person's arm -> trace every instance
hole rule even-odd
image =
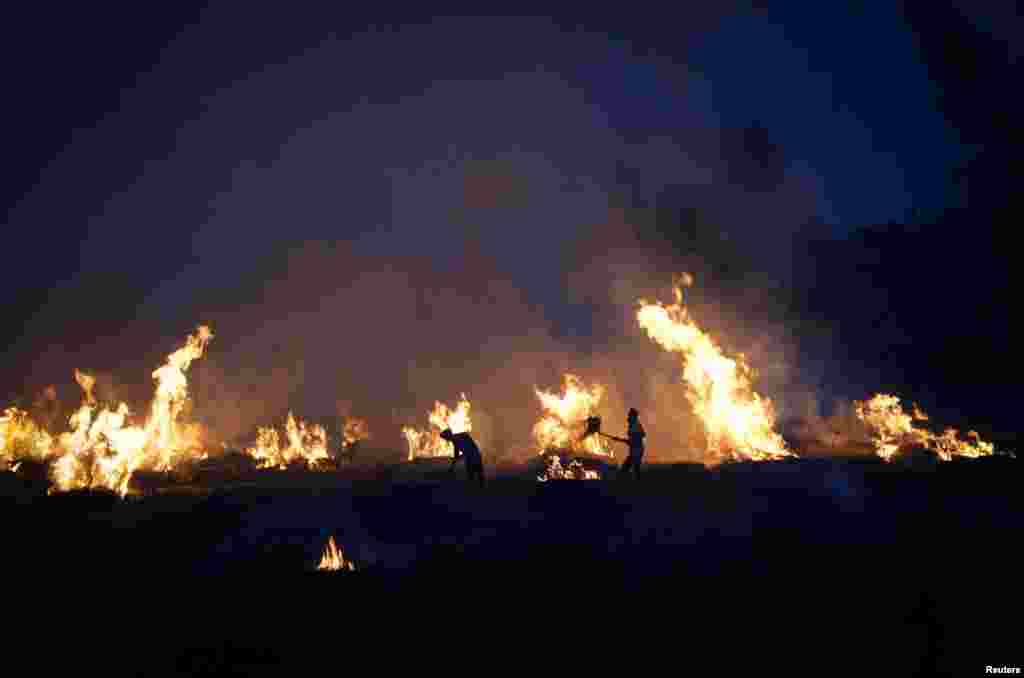
[[[616,437],[609,434],[601,433],[602,436],[612,440],[626,444],[629,444],[630,441],[628,439]]]

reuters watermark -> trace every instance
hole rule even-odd
[[[985,665],[985,674],[1012,674],[1017,675],[1021,674],[1021,667],[1012,666],[997,666]]]

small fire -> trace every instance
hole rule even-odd
[[[552,480],[572,479],[579,480],[596,480],[600,479],[599,473],[595,471],[585,469],[579,460],[573,460],[568,465],[562,466],[560,458],[556,455],[552,455],[548,457],[545,470],[543,474],[537,476],[538,482],[546,482]]]
[[[589,390],[584,386],[581,379],[571,374],[566,374],[563,378],[562,394],[560,395],[535,388],[535,392],[545,413],[534,427],[533,433],[542,454],[553,449],[586,452],[596,455],[612,457],[613,453],[603,439],[596,435],[588,436],[581,441],[581,437],[585,430],[587,417],[594,415],[605,391],[604,387],[595,383]]]
[[[968,431],[966,435],[969,441],[961,440],[956,429],[948,428],[941,434],[936,434],[924,428],[915,425],[915,421],[928,421],[928,416],[913,404],[911,413],[904,412],[897,395],[876,394],[871,400],[855,402],[856,415],[872,430],[877,455],[889,462],[902,447],[917,445],[933,451],[944,461],[949,461],[955,456],[975,458],[994,454],[994,444],[983,442],[975,431]]]
[[[402,432],[407,441],[409,450],[408,460],[412,461],[417,457],[454,457],[454,450],[452,445],[440,437],[440,433],[446,429],[451,429],[453,433],[470,432],[472,428],[470,417],[470,403],[465,394],[462,394],[455,408],[451,409],[444,403],[437,401],[428,419],[430,428],[421,431],[408,426],[402,428]]]
[[[684,304],[684,288],[692,284],[692,277],[685,273],[675,289],[676,302],[670,305],[641,301],[637,316],[640,325],[652,339],[668,351],[682,353],[687,397],[704,427],[709,457],[707,464],[713,465],[725,460],[747,460],[760,461],[784,458],[793,455],[775,429],[775,414],[771,401],[759,395],[752,387],[753,371],[740,354],[734,359],[727,358],[712,338],[697,326]]]
[[[309,425],[289,412],[285,426],[286,445],[282,445],[281,437],[276,429],[270,427],[257,429],[257,443],[246,452],[256,460],[258,468],[272,468],[285,469],[293,463],[303,463],[309,468],[314,468],[329,458],[327,434],[325,428],[320,425]]]
[[[350,448],[361,441],[370,438],[368,423],[364,420],[352,417],[347,417],[345,421],[342,432],[343,444],[344,449]]]
[[[336,571],[343,570],[354,571],[355,567],[353,563],[345,560],[341,550],[337,546],[332,535],[326,545],[320,561],[317,568],[318,571]]]

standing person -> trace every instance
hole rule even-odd
[[[461,457],[465,459],[468,477],[471,481],[476,478],[482,488],[484,484],[484,473],[481,453],[477,445],[468,432],[453,434],[449,428],[440,434],[442,438],[453,444],[454,450],[454,457],[450,469],[454,473],[455,465]]]
[[[644,440],[646,433],[639,420],[638,411],[634,408],[630,408],[627,415],[628,427],[627,438],[623,438],[602,434],[606,437],[629,445],[629,453],[620,470],[618,477],[622,478],[631,470],[638,479],[644,451]]]

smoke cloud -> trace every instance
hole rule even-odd
[[[204,106],[179,124],[172,152],[148,165],[130,187],[113,193],[82,242],[87,270],[147,264],[123,261],[125,251],[151,252],[153,233],[166,243],[166,257],[153,256],[158,281],[133,302],[115,292],[106,301],[106,323],[140,326],[94,356],[48,352],[40,336],[43,319],[27,328],[36,350],[69,371],[79,359],[116,368],[120,378],[147,387],[161,347],[199,323],[209,324],[217,337],[189,373],[193,415],[227,445],[237,445],[257,427],[280,422],[289,409],[304,418],[335,422],[346,414],[366,418],[381,458],[400,458],[402,425],[423,426],[435,400],[453,403],[463,391],[471,401],[474,432],[491,455],[522,459],[536,453],[530,433],[541,412],[533,387],[557,388],[565,371],[609,388],[600,412],[609,430],[625,425],[625,411],[637,406],[647,427],[652,460],[701,460],[703,436],[679,385],[679,362],[641,335],[634,316],[639,298],[668,299],[673,275],[684,270],[696,276],[689,301],[704,327],[760,370],[759,389],[778,400],[784,412],[801,410],[784,397],[798,383],[792,329],[784,326],[778,294],[794,264],[793,237],[816,207],[814,182],[785,172],[780,150],[758,133],[723,129],[688,98],[686,67],[609,46],[604,36],[565,32],[542,20],[451,21],[321,43],[281,62],[254,69],[200,96]],[[157,93],[194,54],[183,38],[126,105],[131,115],[146,115],[145,92]],[[604,100],[596,100],[586,81],[595,65],[621,74]],[[658,106],[671,106],[676,119],[664,130],[643,129]],[[138,342],[131,375],[120,362],[130,338]],[[51,295],[58,304],[88,274]],[[637,74],[653,84],[649,92],[632,89]],[[81,323],[71,316],[64,325],[73,334]],[[116,134],[108,125],[95,134]]]

